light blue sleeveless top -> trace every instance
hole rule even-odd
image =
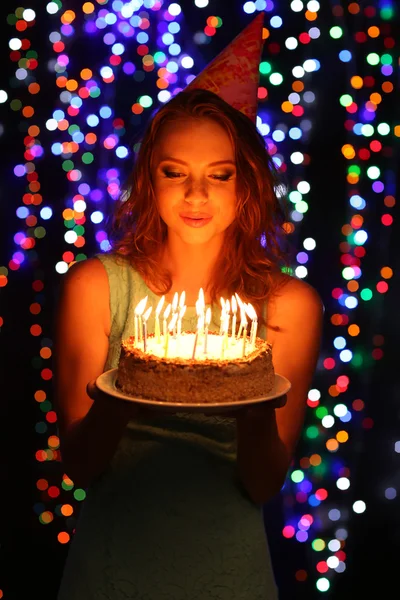
[[[250,501],[236,478],[236,423],[234,419],[200,414],[178,413],[129,423],[109,467],[88,489],[69,550],[57,600],[278,600],[261,508]],[[104,371],[118,366],[121,340],[133,334],[133,318],[135,305],[147,294],[154,310],[159,299],[126,260],[111,254],[97,255],[108,275],[110,287],[111,330],[108,355]],[[195,330],[197,319],[194,307],[188,307],[181,327]],[[220,309],[214,307],[212,330],[219,328]]]

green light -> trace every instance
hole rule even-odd
[[[343,33],[343,32],[342,28],[338,26],[335,26],[330,29],[330,36],[334,39],[338,39],[342,37]]]
[[[36,59],[38,58],[38,54],[37,52],[33,50],[29,50],[26,54],[26,58],[32,58]]]
[[[85,152],[82,156],[82,162],[86,164],[91,164],[94,160],[94,155],[90,152]]]
[[[323,540],[319,538],[314,539],[311,544],[313,549],[313,550],[318,552],[324,550],[326,545],[324,541],[325,540]]]
[[[328,579],[325,577],[320,577],[316,582],[316,586],[319,592],[324,592],[328,591],[330,587],[330,583]]]
[[[361,128],[361,132],[365,137],[369,137],[373,135],[374,133],[374,127],[370,124],[363,124]]]
[[[364,361],[362,356],[361,353],[354,353],[352,358],[351,360],[351,364],[355,367],[360,367],[362,366]]]
[[[76,224],[74,219],[70,219],[68,220],[64,220],[64,226],[69,229],[73,229],[74,228]]]
[[[9,14],[7,17],[7,23],[12,26],[16,23],[18,19],[17,19],[16,15],[12,14]]]
[[[76,124],[71,124],[68,129],[68,133],[71,135],[76,132],[79,131],[80,131],[80,127]]]
[[[385,65],[391,65],[393,62],[393,57],[389,54],[383,54],[381,57],[381,63]]]
[[[35,428],[36,432],[42,434],[40,433],[45,433],[47,430],[48,429],[46,423],[42,422],[40,422],[36,424]]]
[[[318,437],[319,433],[318,427],[314,426],[308,426],[305,432],[307,438],[312,439],[314,439]]]
[[[295,208],[298,212],[303,214],[307,212],[309,207],[308,208],[308,203],[303,200],[297,203],[296,202]]]
[[[82,236],[85,232],[85,228],[81,225],[76,225],[73,229],[73,230],[78,236]]]
[[[87,258],[87,255],[83,253],[80,253],[76,255],[75,260],[78,262],[84,260],[88,259]]]
[[[145,108],[149,108],[153,103],[153,101],[151,97],[147,95],[146,95],[139,97],[139,104]]]
[[[340,103],[343,107],[347,107],[351,105],[353,102],[352,96],[348,94],[345,94],[340,97]]]
[[[351,174],[355,174],[360,175],[361,171],[360,167],[357,165],[350,165],[348,169],[348,173]]]
[[[46,236],[46,231],[44,227],[40,226],[34,229],[34,236],[39,239],[41,239]]]
[[[327,414],[328,416],[328,409],[325,407],[319,406],[316,410],[316,416],[320,419],[324,418]]]
[[[300,470],[296,470],[292,472],[291,477],[292,481],[296,483],[300,483],[304,478],[304,473]]]
[[[99,87],[95,86],[91,88],[89,93],[90,97],[95,98],[99,97],[101,93],[101,91]]]
[[[73,483],[69,484],[65,481],[67,480],[63,480],[61,484],[61,486],[65,491],[69,491],[69,490],[73,489],[74,485]]]
[[[265,61],[263,62],[261,62],[259,66],[259,70],[261,74],[265,75],[269,74],[272,70],[272,67],[270,63]]]
[[[379,168],[375,166],[372,166],[367,169],[367,176],[371,179],[377,179],[380,175],[380,170]]]
[[[373,66],[374,66],[380,63],[380,58],[378,54],[376,53],[371,53],[367,55],[366,59],[369,64]]]
[[[222,26],[223,22],[221,18],[217,16],[218,24],[215,25],[216,28],[218,28]]]
[[[382,123],[381,123],[377,126],[377,130],[380,135],[388,135],[390,132],[390,125],[384,122]]]
[[[279,73],[272,73],[269,78],[270,83],[275,86],[280,85],[283,81],[283,76]]]
[[[74,163],[70,160],[64,160],[62,164],[62,166],[63,170],[67,172],[72,170],[73,168],[74,170]]]
[[[79,501],[83,501],[84,500],[86,496],[86,492],[82,489],[79,488],[74,491],[74,498]]]
[[[13,111],[17,111],[21,109],[22,105],[22,103],[20,100],[16,99],[15,99],[10,102],[10,106]]]
[[[365,301],[368,301],[372,299],[373,295],[373,294],[372,290],[368,288],[365,288],[361,290],[360,295],[361,299]]]
[[[394,13],[393,8],[389,6],[385,7],[383,7],[380,11],[380,15],[383,20],[389,20],[393,17]]]
[[[291,191],[288,196],[289,200],[293,203],[295,204],[301,201],[302,199],[302,195],[300,192],[296,191]]]
[[[167,58],[164,52],[158,51],[154,54],[154,60],[157,64],[161,64],[166,61],[166,57]]]
[[[50,401],[46,400],[44,402],[40,403],[40,409],[43,413],[47,413],[48,412],[52,409],[52,405]]]

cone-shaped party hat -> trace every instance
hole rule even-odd
[[[183,91],[188,91],[194,89],[204,89],[214,92],[229,104],[249,117],[252,121],[256,123],[259,76],[259,66],[263,44],[262,34],[264,19],[263,11],[194,79]]]

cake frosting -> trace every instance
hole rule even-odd
[[[134,397],[157,400],[162,402],[199,403],[203,404],[231,402],[237,400],[261,398],[270,393],[274,385],[274,370],[272,360],[272,348],[270,343],[259,338],[255,339],[253,345],[247,340],[244,345],[243,339],[225,338],[217,333],[209,332],[206,343],[204,334],[195,340],[195,334],[189,332],[174,336],[169,336],[167,350],[164,335],[157,339],[152,333],[147,337],[145,346],[143,341],[136,343],[133,336],[122,341],[116,382],[116,386],[123,392]]]

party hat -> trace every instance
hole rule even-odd
[[[252,121],[256,123],[259,76],[259,66],[263,44],[262,33],[265,13],[261,12],[214,60],[186,87],[184,91],[195,89],[204,89],[214,92],[233,107],[247,115]]]

